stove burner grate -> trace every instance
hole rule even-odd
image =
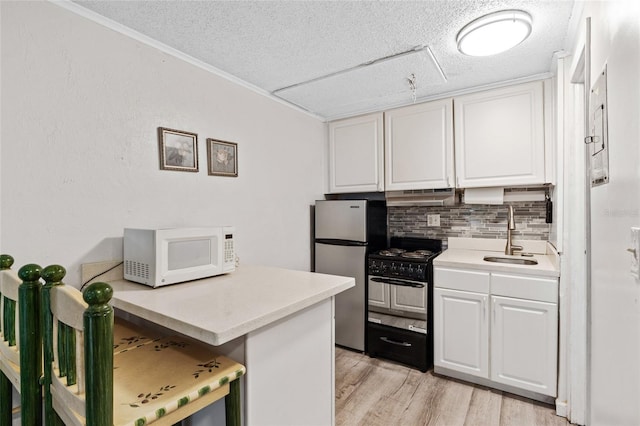
[[[429,254],[425,253],[421,253],[417,251],[415,252],[406,252],[401,254],[400,256],[405,258],[416,259],[425,259],[429,257]]]
[[[382,250],[377,253],[380,255],[390,257],[394,257],[403,254],[406,250],[395,248],[390,248],[388,249]]]

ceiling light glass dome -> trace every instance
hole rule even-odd
[[[532,28],[532,19],[530,15],[524,11],[514,10],[506,10],[489,14],[481,17],[471,22],[461,29],[456,38],[458,50],[464,54],[472,56],[488,56],[503,52],[512,48],[524,41],[530,35]]]

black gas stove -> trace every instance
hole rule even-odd
[[[442,244],[441,240],[407,237],[393,237],[390,242],[390,247],[369,254],[367,262],[368,284],[368,352],[370,356],[387,358],[426,371],[432,366],[433,348],[433,312],[432,261],[441,252]]]
[[[406,237],[392,237],[389,248],[385,249],[369,254],[368,259],[368,273],[375,276],[401,278],[418,281],[426,282],[430,280],[431,274],[431,264],[433,259],[441,252],[442,244],[441,240]]]

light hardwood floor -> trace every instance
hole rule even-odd
[[[336,426],[412,426],[425,425],[462,426],[506,425],[521,426],[565,426],[571,424],[564,418],[556,416],[554,407],[499,391],[433,375],[431,371],[426,373],[384,360],[370,358],[365,355],[336,347]]]

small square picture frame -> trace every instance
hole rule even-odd
[[[161,127],[158,128],[160,163],[160,170],[166,170],[192,172],[199,172],[198,159],[198,142],[196,133]]]
[[[208,175],[213,176],[217,176],[238,177],[238,156],[237,143],[208,138],[207,143]]]

